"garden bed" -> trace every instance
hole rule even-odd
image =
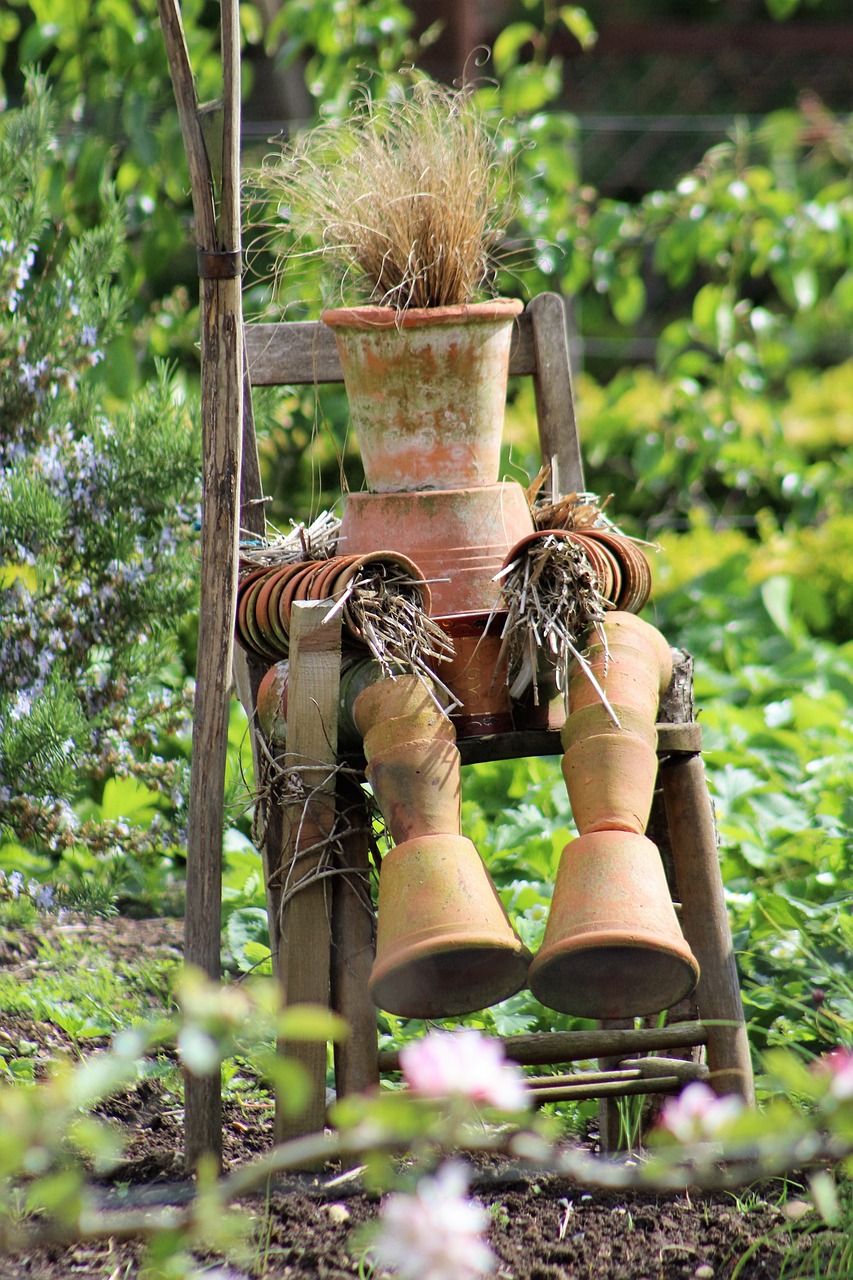
[[[827,1259],[839,1245],[828,1230],[811,1235],[819,1221],[800,1198],[801,1189],[791,1184],[750,1189],[740,1194],[694,1196],[589,1192],[551,1175],[533,1178],[493,1160],[474,1170],[473,1193],[491,1211],[490,1240],[500,1260],[499,1275],[507,1280],[548,1280],[569,1277],[674,1280],[683,1276],[701,1280],[793,1276],[792,1232],[805,1231],[800,1252],[812,1251],[819,1236]],[[301,1278],[358,1276],[365,1245],[353,1241],[353,1233],[376,1214],[378,1201],[335,1172],[289,1175],[267,1196],[250,1197],[240,1203],[256,1222],[253,1266],[215,1271],[218,1280],[250,1276]],[[173,1080],[145,1079],[101,1105],[99,1113],[120,1131],[125,1147],[119,1164],[96,1180],[98,1198],[104,1210],[150,1209],[187,1202],[193,1193],[182,1166],[182,1111]],[[43,948],[30,931],[0,934],[0,960],[7,976],[25,981],[67,959],[69,939],[81,942],[81,969],[92,956],[132,984],[133,974],[178,962],[182,938],[181,921],[120,919],[45,925]],[[128,1279],[142,1275],[146,1250],[141,1240],[109,1240],[31,1248],[2,1261],[3,1280],[57,1280],[61,1277]],[[234,1169],[272,1144],[272,1105],[254,1089],[244,1096],[232,1091],[224,1107],[223,1144],[226,1167]],[[20,1012],[3,1014],[2,1037],[33,1056],[37,1080],[61,1051],[74,1055],[83,1043],[57,1025]],[[107,1044],[107,1037],[92,1036],[82,1050],[87,1053]],[[215,1269],[216,1258],[199,1263]]]

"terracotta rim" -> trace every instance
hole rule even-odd
[[[427,308],[408,308],[401,310],[391,307],[372,305],[328,309],[321,312],[321,321],[332,328],[348,328],[362,330],[420,328],[464,322],[473,323],[507,320],[513,319],[523,311],[524,305],[520,300],[503,298],[475,303],[467,303],[448,306]]]

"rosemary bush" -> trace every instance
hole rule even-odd
[[[107,413],[98,368],[104,349],[121,328],[124,300],[113,282],[125,251],[122,209],[109,185],[101,189],[101,218],[93,228],[73,240],[47,219],[47,170],[67,178],[57,157],[54,113],[43,83],[33,81],[26,107],[7,115],[0,130],[0,839],[50,854],[83,842],[97,852],[120,849],[124,842],[158,847],[173,839],[185,801],[186,759],[167,760],[153,753],[187,717],[186,678],[179,663],[167,677],[165,664],[174,656],[173,631],[190,607],[199,471],[197,433],[165,369],[134,403]],[[132,831],[120,821],[81,826],[85,803],[98,800],[106,778],[134,774],[165,797],[145,830]]]

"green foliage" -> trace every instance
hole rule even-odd
[[[192,604],[198,471],[198,435],[168,373],[162,368],[134,404],[108,416],[100,402],[94,371],[123,322],[123,297],[114,280],[124,254],[125,221],[122,207],[112,190],[103,187],[102,221],[70,239],[50,221],[45,179],[55,144],[56,121],[43,82],[34,81],[28,106],[5,117],[0,135],[0,236],[4,250],[0,265],[0,442],[0,824],[9,838],[57,852],[83,841],[103,849],[132,842],[125,812],[94,814],[90,810],[109,776],[141,771],[160,791],[162,813],[146,825],[147,843],[158,848],[174,839],[163,822],[168,813],[179,821],[187,770],[183,751],[175,735],[186,719],[185,678],[175,650],[174,628]]]

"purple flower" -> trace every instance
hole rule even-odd
[[[24,877],[22,873],[18,871],[13,871],[9,878],[9,885],[13,898],[17,899],[20,895],[20,891],[24,881]]]

